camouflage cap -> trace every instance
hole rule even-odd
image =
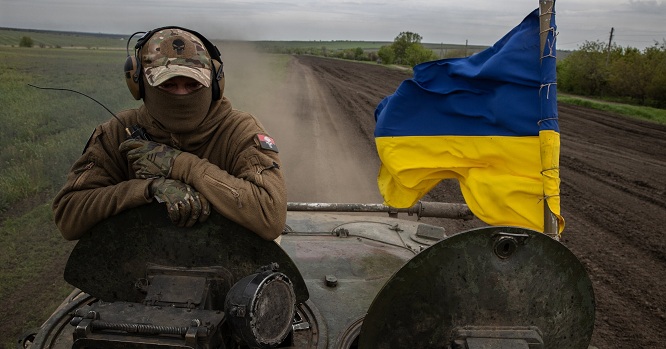
[[[166,28],[153,34],[141,49],[141,59],[147,81],[152,86],[157,86],[174,77],[183,76],[194,79],[206,87],[210,87],[211,81],[211,58],[201,40],[195,35],[184,30],[173,28]]]

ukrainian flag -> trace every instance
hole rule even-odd
[[[375,142],[381,162],[378,178],[378,186],[387,206],[403,208],[412,206],[443,179],[458,178],[465,201],[476,217],[491,225],[510,225],[544,231],[544,201],[559,220],[559,233],[564,229],[564,221],[560,213],[559,180],[559,158],[560,140],[557,111],[554,32],[555,26],[553,13],[547,44],[541,49],[539,11],[535,10],[496,44],[480,53],[466,58],[446,59],[421,64],[414,67],[414,77],[401,83],[395,93],[385,98],[376,109]]]

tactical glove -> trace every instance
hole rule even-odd
[[[173,223],[179,227],[190,227],[198,221],[203,222],[208,218],[211,212],[209,203],[206,199],[190,186],[180,181],[171,179],[157,178],[152,181],[148,188],[150,196],[156,198],[158,202],[165,203],[169,217]]]
[[[127,152],[127,158],[132,168],[135,172],[137,178],[142,178],[169,177],[176,157],[182,152],[169,146],[163,144],[145,140],[129,139],[120,144],[119,150],[122,152]]]

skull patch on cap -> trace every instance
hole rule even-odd
[[[147,81],[152,86],[158,86],[167,80],[177,76],[184,76],[194,79],[206,87],[211,85],[211,58],[204,45],[196,35],[180,29],[172,28],[167,28],[153,34],[141,50],[141,57]]]

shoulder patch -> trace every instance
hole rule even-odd
[[[278,149],[273,138],[268,136],[269,135],[261,134],[257,134],[256,137],[258,144],[261,148],[262,149],[269,150],[273,151],[277,153]]]

